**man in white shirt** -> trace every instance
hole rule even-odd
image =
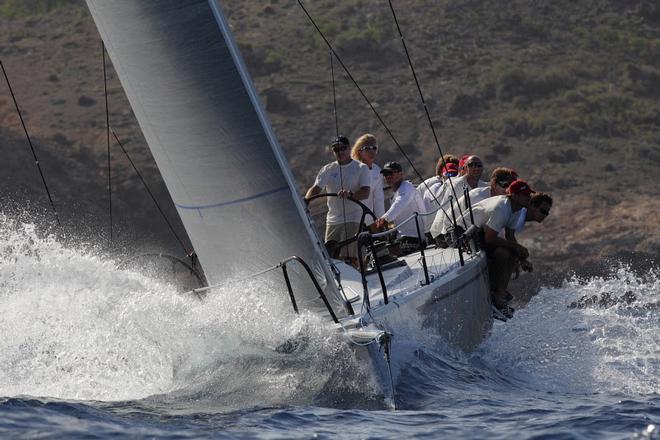
[[[506,318],[512,317],[513,310],[507,304],[507,287],[513,271],[518,261],[525,261],[529,255],[528,250],[523,246],[517,243],[513,234],[518,220],[518,212],[523,208],[528,208],[533,191],[527,183],[521,180],[516,180],[509,185],[506,196],[497,196],[488,198],[474,205],[472,209],[472,217],[469,212],[465,212],[458,224],[462,225],[464,220],[468,226],[472,224],[480,228],[481,247],[485,251],[488,258],[489,274],[494,307]],[[502,238],[498,235],[503,229],[507,238]]]
[[[546,219],[550,212],[553,203],[553,199],[549,194],[538,192],[533,195],[530,200],[529,206],[527,211],[526,222],[533,221],[540,223]]]
[[[518,221],[517,227],[512,231],[510,232],[509,239],[516,240],[515,234],[520,233],[524,229],[525,223],[533,221],[538,223],[542,223],[546,219],[550,212],[553,201],[552,197],[549,194],[538,192],[531,196],[528,208],[521,209],[523,221]],[[527,259],[519,260],[520,266],[524,271],[531,272],[533,271],[533,265]],[[518,271],[517,267],[515,270]]]
[[[445,197],[446,192],[450,190],[450,186],[446,179],[443,181],[439,181],[429,187],[428,190],[423,192],[422,197],[426,208],[428,212],[432,211],[436,209],[440,206],[442,201]],[[456,179],[452,178],[452,182]]]
[[[470,200],[470,204],[474,205],[487,198],[500,195],[505,195],[509,185],[518,178],[517,173],[509,168],[498,167],[492,172],[490,180],[490,185],[487,187],[480,186],[469,191],[468,195]],[[466,203],[465,196],[459,195],[459,200],[457,205],[461,211],[461,213],[465,211],[466,207]]]
[[[305,196],[305,200],[308,204],[310,198],[322,192],[337,193],[339,197],[327,197],[327,209],[325,239],[326,244],[332,242],[341,242],[355,236],[359,232],[362,209],[358,204],[346,199],[350,197],[357,200],[364,200],[368,198],[370,190],[370,182],[369,169],[363,164],[350,158],[349,140],[343,136],[339,136],[331,143],[331,148],[336,160],[324,166],[319,172],[314,183],[308,190]],[[353,242],[347,246],[342,247],[336,257],[349,258],[352,264],[357,265],[357,243]]]
[[[424,213],[424,206],[420,196],[413,184],[402,178],[404,177],[402,168],[400,164],[396,162],[388,162],[383,168],[381,172],[387,184],[391,187],[393,192],[390,206],[383,216],[378,219],[375,223],[377,228],[383,228],[392,222],[399,230],[399,237],[404,239],[403,241],[414,246],[419,244],[419,237],[415,220],[411,220],[404,224],[400,224],[405,220],[412,216],[415,212],[420,213]],[[422,238],[424,237],[424,227],[423,218],[419,216],[419,225]]]
[[[477,155],[473,155],[468,157],[465,161],[464,169],[466,170],[465,174],[451,180],[455,193],[455,199],[462,197],[466,188],[470,190],[481,187],[488,187],[490,183],[481,180],[484,168],[482,160]],[[445,182],[445,186],[449,189],[445,190],[443,199],[441,203],[446,202],[450,196],[454,196],[454,192],[451,190],[449,182]]]
[[[458,158],[451,154],[446,154],[437,161],[436,168],[436,174],[428,179],[424,180],[421,184],[417,186],[417,190],[422,198],[424,197],[426,192],[435,184],[444,182],[446,179],[448,174],[451,173],[449,177],[455,177],[458,173]]]
[[[471,190],[477,188],[488,188],[490,183],[480,180],[483,170],[483,163],[478,156],[473,155],[467,157],[464,163],[464,167],[466,174],[452,179],[445,182],[439,187],[437,183],[428,191],[436,196],[437,202],[435,201],[434,210],[437,206],[438,201],[448,215],[440,213],[436,215],[430,228],[431,235],[436,238],[436,242],[442,246],[443,240],[438,240],[437,238],[447,233],[447,229],[450,225],[451,205],[453,205],[456,216],[460,218],[460,210],[456,203],[457,199],[463,197],[465,189]],[[454,199],[450,205],[450,198]]]
[[[446,166],[439,171],[440,175],[427,179],[416,188],[423,200],[428,212],[434,210],[438,205],[445,189],[444,184],[448,178],[455,178],[458,174],[458,166],[452,162],[448,162]]]

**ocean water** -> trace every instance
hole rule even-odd
[[[308,314],[293,319],[287,299],[273,294],[269,285],[245,282],[208,295],[204,300],[181,294],[179,289],[138,266],[119,271],[115,260],[101,256],[90,246],[64,246],[54,238],[37,235],[34,226],[0,218],[0,433],[1,437],[76,438],[132,437],[137,438],[479,438],[500,439],[583,438],[660,439],[660,270],[639,274],[625,265],[613,265],[609,275],[588,279],[567,279],[560,288],[544,288],[508,323],[496,323],[489,338],[472,354],[455,351],[443,344],[417,351],[400,379],[396,412],[387,409],[365,373],[342,342],[331,336],[326,319]],[[305,341],[291,353],[280,353],[276,347],[293,338]],[[582,307],[569,307],[582,299]]]

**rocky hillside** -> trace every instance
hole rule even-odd
[[[428,1],[399,0],[393,1],[443,152],[481,154],[489,168],[501,165],[513,167],[537,189],[551,192],[557,203],[545,224],[531,227],[522,237],[533,249],[533,253],[548,264],[569,264],[632,252],[655,258],[660,252],[660,100],[660,5],[652,0],[574,2],[565,0],[513,1],[478,0]],[[102,65],[100,40],[83,2],[71,0],[43,1],[4,0],[0,2],[0,52],[40,158],[66,222],[107,234],[107,175]],[[239,44],[302,189],[311,183],[317,169],[330,158],[325,144],[335,134],[329,53],[295,0],[252,2],[229,0],[223,3]],[[371,0],[320,0],[305,4],[399,142],[425,176],[432,172],[438,153],[387,2]],[[0,86],[0,142],[3,197],[39,205],[44,196],[5,83]],[[154,209],[119,149],[113,147],[112,164],[118,235],[144,237],[169,244],[172,238],[164,225],[154,227]],[[339,129],[353,139],[367,131],[379,136],[382,161],[404,159],[346,75],[335,62]],[[167,197],[120,86],[109,65],[110,120],[162,201]]]

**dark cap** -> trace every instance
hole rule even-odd
[[[525,181],[519,179],[512,182],[507,189],[507,193],[511,195],[514,194],[518,194],[529,195],[535,192],[529,186]]]
[[[343,136],[338,136],[333,139],[333,140],[330,145],[330,146],[341,145],[349,147],[350,143],[347,137]]]
[[[400,164],[394,161],[391,161],[386,163],[383,167],[381,171],[381,174],[385,172],[402,172],[403,170]]]

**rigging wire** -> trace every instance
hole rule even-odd
[[[443,167],[446,167],[447,163],[446,163],[442,149],[431,117],[415,70],[403,35],[398,21],[396,13],[391,0],[387,0],[402,43],[409,66],[414,79],[419,96],[422,104],[439,153],[441,158]],[[448,181],[455,199],[458,201],[458,197],[451,178],[448,175]],[[468,229],[464,218],[463,219],[464,226]]]
[[[334,64],[333,59],[334,57],[332,51],[330,53],[330,63],[332,80],[333,98],[333,105],[335,124],[335,128],[336,136],[339,136],[339,127],[338,120],[337,103],[336,90],[334,70]]]
[[[109,120],[108,94],[107,91],[107,78],[105,52],[106,53],[104,42],[101,40],[103,66],[104,88],[106,116],[107,149],[108,171],[108,185],[109,205],[110,227],[110,241],[112,241],[113,235],[112,195],[111,164],[110,135],[112,132],[112,135],[126,157],[164,220],[175,238],[181,247],[185,255],[189,257],[191,261],[191,266],[194,270],[196,263],[196,256],[194,251],[188,251],[183,241],[179,236],[165,214],[143,177],[115,132],[110,125]]]
[[[333,108],[335,123],[335,127],[336,137],[339,137],[339,133],[338,116],[337,109],[336,88],[334,71],[333,54],[334,53],[330,52],[330,62],[332,83],[333,97]],[[345,239],[348,239],[348,229],[346,221],[345,202],[345,198],[342,198],[342,211],[343,223],[344,227]],[[343,182],[343,178],[342,165],[337,161],[339,171],[340,183],[340,191],[344,191]]]
[[[342,211],[343,223],[344,227],[345,239],[348,239],[348,229],[346,220],[345,203],[345,198],[341,196],[342,202]],[[342,164],[337,159],[338,170],[339,168],[340,186],[340,192],[344,191],[343,180]]]
[[[105,105],[106,127],[107,155],[108,183],[108,194],[109,210],[110,230],[109,239],[111,243],[113,239],[113,223],[112,200],[112,187],[111,164],[110,137],[109,110],[108,103],[107,80],[105,50],[105,46],[103,41],[101,41],[101,45],[103,69],[104,89]]]
[[[297,0],[298,4],[303,11],[326,45],[337,60],[349,78],[392,140],[400,152],[404,157],[412,169],[415,174],[430,191],[430,188],[412,161],[381,116],[375,108],[370,100],[355,79],[348,68],[343,62],[329,41],[319,27],[316,22],[306,9],[301,0]],[[435,195],[431,192],[434,199],[446,217],[451,221],[449,214],[441,206],[440,202]]]
[[[135,172],[139,178],[155,205],[158,210],[172,233],[181,246],[183,250],[186,255],[191,256],[185,245],[183,241],[178,235],[162,209],[156,199],[149,187],[134,163],[130,156],[114,131],[111,128],[111,132],[115,140],[129,161]]]
[[[37,166],[40,176],[48,197],[49,202],[54,214],[58,227],[62,226],[49,189],[34,147],[28,132],[21,112],[3,63],[0,59],[0,68],[1,68],[9,90],[15,107],[25,134],[27,140],[33,156],[36,167]]]

